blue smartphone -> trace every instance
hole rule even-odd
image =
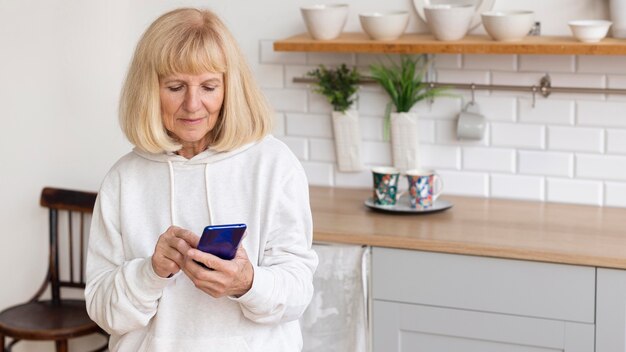
[[[222,259],[229,260],[234,258],[238,247],[245,232],[247,227],[245,224],[228,224],[224,225],[206,226],[200,239],[197,249],[214,255]]]

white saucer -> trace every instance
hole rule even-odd
[[[403,197],[394,205],[381,205],[375,204],[372,198],[368,198],[364,203],[366,207],[376,210],[387,212],[397,213],[412,214],[422,214],[443,211],[452,207],[454,205],[449,201],[441,199],[436,200],[432,206],[427,208],[411,208],[408,197]]]

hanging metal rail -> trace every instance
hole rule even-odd
[[[596,94],[626,94],[626,89],[600,88],[561,87],[552,87],[550,76],[546,74],[540,80],[539,84],[530,86],[502,85],[497,85],[453,83],[432,82],[428,82],[429,88],[444,87],[448,87],[454,89],[468,89],[473,91],[478,90],[518,91],[527,92],[532,93],[533,99],[533,107],[535,104],[535,95],[538,94],[546,98],[552,93]],[[310,83],[317,82],[315,78],[293,77],[293,83]],[[363,77],[360,82],[362,84],[376,84],[377,82],[370,77]]]

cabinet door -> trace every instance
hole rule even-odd
[[[626,351],[626,271],[622,270],[605,269],[597,268],[597,291],[596,328],[597,332],[596,341],[596,352],[622,352]]]
[[[595,268],[579,266],[451,254],[374,247],[372,261],[373,299],[476,311],[497,313],[593,324],[595,316]]]
[[[567,322],[555,320],[435,307],[374,300],[373,307],[373,352],[553,352],[557,351],[570,352],[589,352],[594,350],[594,328],[593,324]]]

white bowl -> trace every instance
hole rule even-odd
[[[528,34],[532,27],[534,22],[534,11],[503,11],[501,12],[486,12],[481,14],[483,24],[490,37],[497,41],[518,41],[522,39]]]
[[[365,33],[373,40],[395,40],[403,34],[407,27],[409,19],[409,15],[407,11],[393,11],[391,12],[376,12],[359,14],[360,23]]]
[[[317,40],[329,40],[337,38],[341,33],[346,23],[348,15],[348,4],[319,4],[309,6],[301,7],[301,13],[308,31],[311,36]]]
[[[604,20],[577,20],[573,21],[569,21],[568,24],[572,32],[573,36],[577,39],[582,42],[598,42],[604,38],[607,34],[612,22]]]
[[[424,7],[424,13],[428,27],[436,39],[442,41],[453,41],[462,39],[468,31],[472,22],[475,11],[475,6],[470,4],[446,4],[442,5],[430,5]]]

